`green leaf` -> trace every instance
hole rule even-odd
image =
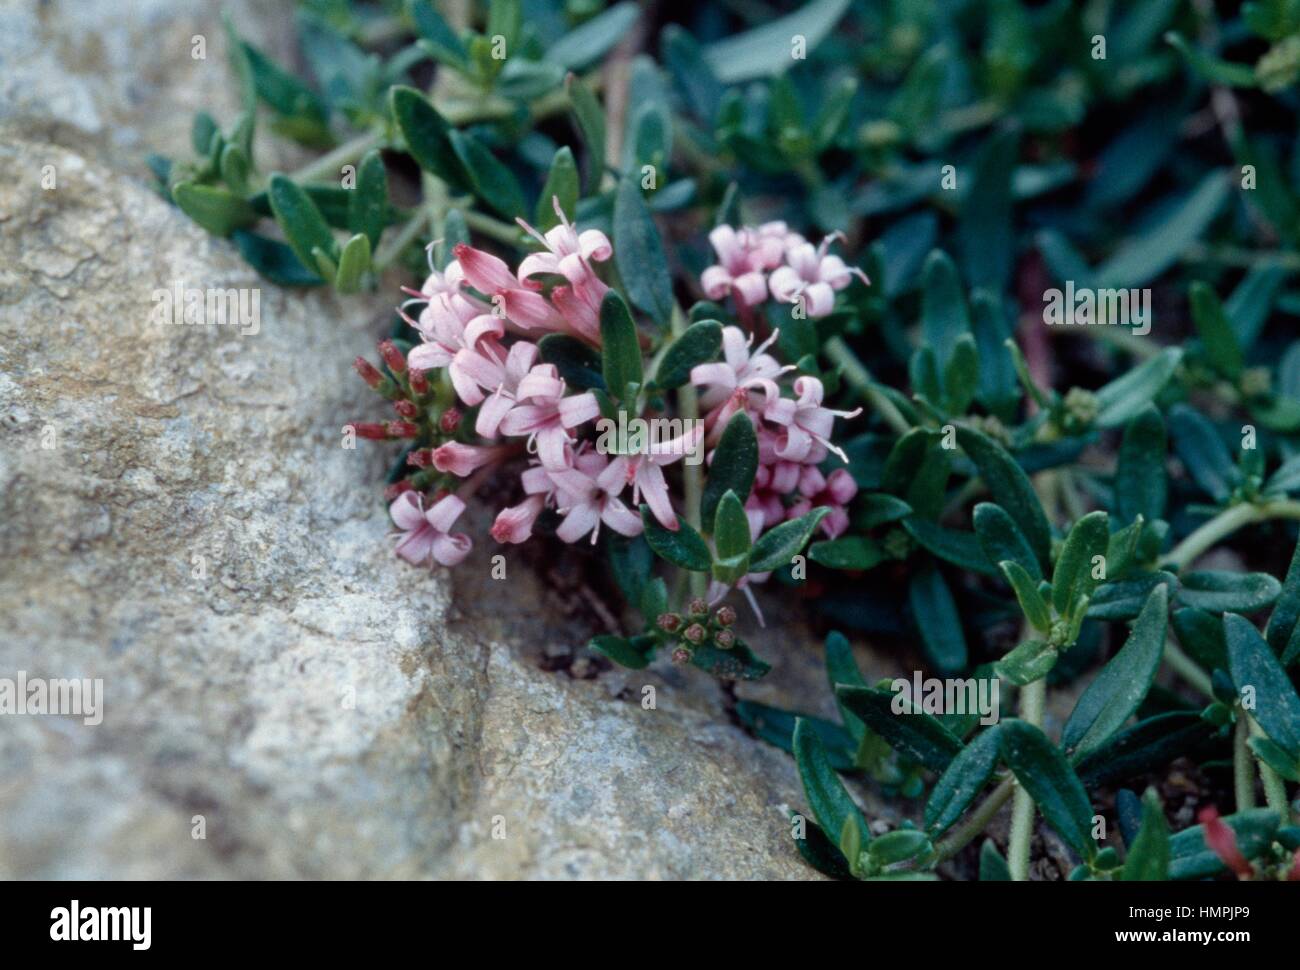
[[[569,70],[580,70],[600,59],[630,32],[639,16],[639,6],[633,2],[624,2],[615,4],[563,36],[548,48],[545,54],[545,59]]]
[[[329,135],[327,126],[328,108],[318,95],[296,77],[278,66],[259,50],[246,42],[241,41],[240,46],[250,68],[258,97],[281,117],[300,121],[304,141],[317,144],[329,142]]]
[[[638,182],[630,177],[624,177],[618,185],[615,196],[613,220],[613,243],[617,268],[632,302],[662,325],[668,320],[673,308],[672,284],[659,232],[644,201]]]
[[[588,193],[594,193],[598,188],[604,171],[606,146],[606,127],[604,111],[594,94],[576,75],[570,74],[565,81],[567,93],[587,150],[587,169],[584,185]]]
[[[1127,422],[1120,447],[1114,487],[1116,512],[1120,521],[1131,522],[1140,514],[1148,523],[1163,518],[1167,499],[1167,478],[1165,466],[1167,447],[1164,421],[1159,411],[1153,405],[1147,405]]]
[[[391,88],[389,95],[390,111],[405,142],[409,153],[420,167],[442,179],[454,188],[464,192],[475,192],[474,178],[465,168],[449,137],[453,130],[449,124],[418,90],[398,85]]]
[[[257,215],[246,200],[219,186],[202,185],[191,182],[178,182],[171,190],[173,200],[181,210],[195,222],[209,232],[221,236],[228,236],[237,229],[250,225],[257,221]]]
[[[801,839],[796,839],[796,846],[801,856],[807,864],[822,874],[834,879],[847,880],[852,878],[852,874],[844,858],[835,844],[828,838],[823,830],[811,820],[804,819],[805,837]]]
[[[836,690],[836,696],[842,707],[857,716],[900,754],[938,772],[943,772],[963,747],[961,740],[934,717],[909,704],[907,697],[892,691],[872,688],[840,686]],[[907,684],[905,680],[900,679],[894,684]]]
[[[1258,736],[1248,739],[1248,745],[1260,761],[1287,780],[1300,783],[1300,758],[1266,737]]]
[[[1096,391],[1098,409],[1097,426],[1104,428],[1117,427],[1127,422],[1147,407],[1165,386],[1176,371],[1184,352],[1179,348],[1165,348],[1156,355]]]
[[[904,498],[922,518],[937,519],[946,501],[945,488],[950,472],[950,460],[947,450],[942,447],[942,435],[929,429],[917,427],[910,429],[899,438],[890,451],[881,474],[881,489]]]
[[[827,568],[841,570],[868,570],[888,558],[884,551],[877,542],[866,536],[844,536],[834,540],[825,540],[813,543],[808,549],[808,558]]]
[[[970,333],[970,323],[962,285],[955,265],[947,254],[936,249],[927,257],[922,276],[922,330],[923,346],[934,354],[939,370],[945,367],[959,338]]]
[[[579,176],[572,149],[567,146],[563,146],[555,152],[547,178],[537,202],[535,217],[538,229],[544,233],[560,223],[555,210],[555,200],[558,200],[561,209],[571,221],[575,218],[577,204],[580,194]]]
[[[1157,795],[1154,790],[1149,790],[1143,798],[1142,822],[1137,837],[1129,848],[1121,877],[1123,881],[1162,881],[1167,880],[1171,853],[1169,828]]]
[[[958,426],[956,432],[958,442],[977,468],[994,499],[1020,526],[1041,566],[1047,566],[1050,561],[1051,535],[1050,526],[1026,473],[1002,447],[982,432],[968,427]]]
[[[1234,335],[1243,350],[1249,349],[1255,342],[1272,308],[1276,292],[1288,275],[1288,271],[1282,267],[1263,265],[1252,267],[1231,294],[1224,307]]]
[[[320,275],[304,266],[289,246],[282,242],[245,230],[234,230],[232,237],[240,251],[242,257],[258,272],[273,283],[283,286],[310,286],[321,285],[325,281]]]
[[[1196,825],[1174,834],[1170,840],[1169,878],[1173,880],[1203,879],[1215,876],[1225,871],[1226,866],[1215,852],[1205,844],[1203,825]],[[1254,859],[1269,849],[1280,823],[1277,813],[1267,809],[1251,809],[1223,817],[1222,821],[1233,831],[1239,849],[1246,859]]]
[[[1192,283],[1189,294],[1192,317],[1203,344],[1209,364],[1223,376],[1235,380],[1240,374],[1244,365],[1243,352],[1223,307],[1213,289],[1206,283],[1198,280]]]
[[[1070,847],[1085,858],[1092,858],[1097,848],[1091,837],[1092,810],[1087,794],[1074,771],[1056,746],[1036,727],[1022,720],[1012,719],[1002,722],[1000,734],[1000,756],[1038,807],[1047,822]]]
[[[973,511],[973,520],[976,537],[985,556],[990,562],[1001,563],[1008,560],[1018,565],[1031,579],[1034,587],[1043,577],[1039,562],[1023,533],[1006,511],[994,503],[983,502],[976,505]]]
[[[651,637],[637,637],[630,640],[616,635],[600,635],[591,639],[588,644],[589,648],[613,661],[621,666],[633,669],[642,669],[648,666],[653,658],[655,642]]]
[[[865,819],[833,768],[817,733],[801,718],[796,724],[793,737],[794,754],[801,782],[814,817],[820,826],[828,832],[842,833],[846,820],[858,824],[863,842],[869,838]],[[856,865],[856,860],[850,860],[851,864]]]
[[[991,839],[986,839],[981,847],[979,859],[979,881],[1011,881],[1009,866]]]
[[[852,648],[846,637],[835,630],[827,635],[825,642],[825,663],[828,682],[833,693],[840,684],[857,687],[866,687],[865,682],[854,658]],[[859,747],[868,733],[867,725],[840,702],[838,696],[836,699],[845,728]]]
[[[1218,503],[1226,502],[1239,480],[1239,471],[1231,459],[1225,446],[1212,424],[1191,407],[1179,403],[1169,410],[1169,425],[1177,453],[1196,483]]]
[[[805,53],[810,53],[832,30],[850,6],[850,0],[814,0],[790,14],[770,21],[760,26],[709,45],[705,50],[705,58],[719,80],[726,84],[779,75],[791,67],[792,38],[801,37],[806,41]]]
[[[1042,640],[1027,640],[1010,651],[994,664],[994,670],[998,676],[1017,686],[1023,686],[1045,677],[1055,665],[1059,656],[1058,648]]]
[[[271,208],[289,244],[303,265],[314,268],[319,265],[313,251],[318,249],[337,265],[339,257],[339,247],[328,225],[315,204],[303,189],[283,174],[276,173],[271,176],[268,188],[268,197]]]
[[[1300,452],[1285,460],[1271,476],[1264,487],[1264,492],[1273,492],[1292,493],[1300,490]]]
[[[347,294],[359,292],[364,275],[369,272],[371,265],[371,252],[370,241],[366,235],[359,233],[350,238],[343,248],[339,258],[338,269],[335,279],[335,288],[341,293]]]
[[[1161,274],[1198,240],[1218,214],[1229,197],[1232,184],[1220,169],[1207,174],[1199,185],[1166,215],[1161,222],[1122,245],[1097,271],[1099,288],[1126,288],[1141,287]]]
[[[1239,573],[1224,571],[1199,571],[1180,575],[1181,587],[1177,598],[1185,605],[1211,613],[1237,612],[1248,613],[1266,608],[1276,600],[1282,585],[1273,577],[1265,573]]]
[[[246,154],[238,145],[226,144],[222,150],[220,158],[220,166],[221,176],[226,185],[239,194],[246,194],[249,188],[248,184],[250,164]]]
[[[833,768],[838,771],[854,771],[857,741],[844,727],[828,720],[789,711],[752,701],[743,700],[736,703],[736,714],[741,722],[763,740],[788,752],[793,752],[793,731],[798,720],[803,720],[815,731],[821,740]]]
[[[707,125],[711,125],[717,114],[723,95],[723,87],[704,58],[703,50],[690,32],[676,24],[667,24],[661,34],[661,56],[691,112]]]
[[[724,583],[733,584],[747,574],[751,539],[749,522],[742,504],[734,491],[728,490],[718,504],[713,529],[717,558],[713,566],[714,578]]]
[[[926,656],[941,672],[958,672],[966,665],[968,653],[964,632],[953,596],[941,573],[931,566],[916,572],[909,585],[909,601],[915,621],[920,631]]]
[[[1167,626],[1168,590],[1160,584],[1151,591],[1124,646],[1105,666],[1080,697],[1069,717],[1062,734],[1062,746],[1073,753],[1076,759],[1096,748],[1124,725],[1146,696],[1162,658]]]
[[[456,32],[451,28],[437,11],[432,0],[407,0],[407,11],[415,26],[416,30],[436,59],[461,69],[466,68],[468,61],[468,53]]]
[[[999,725],[994,725],[979,735],[959,752],[934,784],[924,810],[924,826],[933,838],[939,836],[955,823],[991,778],[999,757]]]
[[[526,207],[521,187],[512,172],[476,139],[455,129],[447,131],[448,141],[464,169],[468,173],[472,189],[477,198],[501,215],[512,219],[525,213]]]
[[[959,337],[953,346],[952,353],[942,377],[943,388],[942,403],[948,414],[959,415],[965,414],[974,398],[979,382],[979,355],[973,335],[967,333]]]
[[[1227,670],[1227,654],[1222,619],[1204,611],[1192,608],[1184,608],[1175,611],[1171,618],[1175,633],[1184,650],[1198,663],[1207,670]]]
[[[1239,693],[1249,687],[1254,689],[1254,709],[1248,712],[1268,737],[1289,755],[1293,763],[1300,759],[1300,700],[1285,671],[1253,624],[1240,615],[1229,613],[1223,618],[1229,661],[1229,671]]]
[[[1272,651],[1283,659],[1284,664],[1290,660],[1285,654],[1300,620],[1300,542],[1298,542],[1266,628],[1266,639]]]
[[[1248,65],[1232,63],[1192,46],[1190,42],[1175,30],[1165,33],[1165,40],[1182,54],[1193,71],[1205,81],[1219,86],[1253,88],[1258,86],[1255,71]]]
[[[581,390],[597,389],[608,390],[603,376],[601,354],[588,344],[568,334],[550,333],[542,337],[538,344],[541,358],[545,362],[554,365],[563,379],[572,387]]]
[[[652,388],[669,390],[682,386],[690,379],[690,372],[695,366],[715,360],[721,348],[723,327],[717,320],[702,320],[692,324],[669,346],[660,362],[651,384]]]
[[[373,252],[387,223],[389,209],[387,175],[380,151],[373,150],[364,156],[357,167],[355,188],[350,192],[348,211],[348,228],[354,233],[363,233],[368,239]]]
[[[643,504],[640,509],[644,527],[644,535],[652,550],[668,562],[694,572],[708,572],[712,565],[712,556],[706,543],[694,529],[679,517],[679,527],[677,531],[671,531],[660,526],[651,513],[648,506]]]
[[[1157,571],[1118,581],[1105,583],[1096,590],[1090,600],[1087,615],[1089,619],[1108,620],[1127,620],[1135,618],[1142,609],[1154,587],[1165,584],[1171,588],[1171,595],[1178,590],[1178,579],[1173,574],[1163,571]]]
[[[724,650],[710,643],[701,644],[691,651],[691,664],[719,679],[728,680],[759,680],[771,670],[770,665],[756,657],[752,651],[743,641],[737,640],[731,648]]]
[[[752,422],[743,410],[733,415],[725,428],[713,455],[701,500],[701,521],[712,522],[718,503],[727,491],[734,491],[743,504],[750,494],[758,465],[759,457],[757,437]]]
[[[1086,786],[1110,785],[1129,778],[1140,777],[1152,771],[1162,769],[1178,757],[1193,754],[1213,736],[1216,728],[1194,711],[1175,711],[1161,714],[1138,722],[1114,735],[1110,739],[1078,761],[1076,771]]]
[[[636,328],[627,305],[615,289],[610,289],[604,294],[600,309],[600,327],[602,347],[602,372],[606,389],[620,401],[629,402],[635,395],[634,390],[629,397],[629,385],[640,385],[642,381],[642,357]]]
[[[1068,615],[1070,608],[1081,596],[1088,598],[1101,580],[1094,578],[1094,559],[1099,556],[1104,557],[1109,546],[1109,515],[1103,511],[1095,511],[1084,516],[1075,522],[1068,535],[1054,568],[1052,583],[1053,605],[1059,615]]]
[[[1019,135],[1015,129],[1002,129],[986,137],[975,161],[970,186],[966,191],[957,236],[966,278],[998,292],[1005,290],[1016,254],[1012,217],[1013,208],[1012,179],[1018,157]]]
[[[793,559],[803,548],[817,526],[829,511],[827,507],[818,507],[796,519],[784,522],[762,535],[754,545],[751,554],[750,571],[758,573],[772,571],[790,564]]]
[[[912,515],[902,520],[902,526],[921,546],[940,558],[967,570],[990,576],[998,576],[997,568],[986,557],[975,534],[941,526],[934,522]]]

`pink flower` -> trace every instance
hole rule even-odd
[[[519,402],[500,421],[500,433],[512,436],[527,436],[546,469],[562,469],[568,466],[566,450],[570,440],[569,430],[599,416],[599,404],[590,392],[564,397],[565,385],[553,364],[538,364],[518,384],[516,395]]]
[[[756,253],[749,233],[743,229],[739,231],[728,225],[719,225],[708,234],[720,263],[706,268],[701,276],[701,285],[709,299],[716,300],[724,299],[728,294],[735,294],[737,300],[747,306],[753,306],[763,302],[767,296],[767,282],[763,273],[765,258],[771,252],[761,246]]]
[[[563,320],[540,292],[522,287],[505,262],[493,255],[462,243],[457,245],[454,251],[466,282],[475,289],[491,297],[493,302],[508,319],[522,329],[551,331],[563,329]]]
[[[635,536],[644,531],[641,517],[618,498],[625,484],[624,477],[603,475],[607,469],[606,458],[595,452],[586,452],[576,457],[573,467],[548,472],[557,487],[556,496],[558,509],[565,519],[555,533],[564,541],[571,543],[591,533],[592,544],[597,541],[600,523],[604,523],[622,535]]]
[[[540,290],[541,284],[530,279],[536,275],[549,274],[563,276],[573,284],[578,285],[595,276],[589,261],[604,262],[612,256],[612,246],[604,233],[597,230],[586,230],[580,233],[569,223],[557,197],[553,197],[553,206],[560,223],[543,235],[521,218],[516,220],[529,234],[545,247],[545,252],[531,254],[524,258],[518,269],[518,280],[526,287]]]
[[[432,451],[432,460],[435,468],[440,472],[453,474],[458,477],[466,477],[485,465],[500,459],[509,453],[509,448],[503,446],[485,447],[455,442],[447,442]]]
[[[399,313],[407,323],[420,330],[426,342],[412,349],[408,357],[409,366],[423,370],[446,367],[458,395],[467,406],[479,404],[484,398],[483,388],[494,389],[499,382],[496,378],[500,370],[503,353],[498,342],[504,334],[503,321],[489,314],[479,314],[466,321],[461,319],[452,299],[443,294],[432,300],[420,320],[429,319],[428,331],[399,309]]]
[[[533,465],[520,476],[527,497],[521,504],[503,509],[498,515],[490,531],[493,538],[500,543],[522,543],[531,537],[534,523],[547,504],[553,501],[556,486],[550,475],[539,465]]]
[[[777,339],[779,331],[775,332],[751,354],[749,349],[753,341],[753,334],[747,336],[739,327],[729,326],[723,329],[723,361],[698,365],[691,369],[691,384],[706,388],[700,399],[701,406],[706,412],[706,426],[711,430],[711,437],[717,437],[736,411],[749,408],[749,391],[761,391],[770,401],[780,395],[774,380],[794,367],[783,367],[765,350]]]
[[[858,488],[850,473],[844,469],[837,469],[828,476],[823,476],[815,466],[804,466],[799,481],[800,498],[786,511],[787,518],[797,518],[818,507],[826,507],[831,511],[821,520],[820,527],[830,539],[836,539],[848,529],[849,517],[845,507],[857,493]]]
[[[768,401],[764,414],[766,419],[783,427],[775,453],[780,458],[798,462],[806,462],[817,444],[836,454],[847,463],[848,459],[842,449],[831,443],[830,437],[835,417],[851,418],[861,413],[861,407],[850,412],[832,410],[822,406],[824,389],[820,380],[803,375],[794,382],[795,399],[777,398]]]
[[[465,507],[465,502],[453,495],[447,495],[425,511],[422,496],[416,491],[407,491],[400,494],[390,505],[390,516],[400,532],[395,549],[396,554],[414,566],[433,561],[449,567],[457,565],[467,556],[472,546],[472,540],[464,533],[451,534],[450,529]]]
[[[535,364],[539,351],[536,345],[524,340],[520,340],[511,346],[505,361],[494,378],[496,385],[492,395],[482,403],[475,425],[476,433],[485,438],[496,438],[501,422],[512,407],[517,403],[519,385]]]
[[[639,507],[642,497],[661,526],[672,531],[679,530],[678,520],[672,508],[667,485],[662,468],[695,451],[703,430],[697,426],[675,439],[650,445],[645,453],[615,456],[599,477],[599,485],[617,495],[626,483],[633,486],[632,504]]]
[[[786,253],[787,265],[776,268],[770,276],[771,295],[780,302],[797,303],[801,297],[806,301],[806,310],[809,317],[815,318],[827,316],[834,308],[834,292],[845,288],[854,274],[869,284],[868,278],[859,268],[846,266],[841,257],[827,254],[828,247],[838,234],[824,238],[817,248],[806,242],[791,246]]]

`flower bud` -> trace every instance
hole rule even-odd
[[[697,645],[703,642],[707,636],[707,632],[703,626],[697,623],[692,623],[684,632],[683,636],[689,643]]]
[[[706,616],[708,612],[708,605],[706,600],[700,597],[696,597],[690,601],[688,608],[689,613],[693,616],[698,617]]]
[[[689,650],[679,647],[672,652],[671,657],[673,663],[679,665],[683,665],[689,662],[691,655]]]
[[[672,613],[664,613],[657,617],[656,624],[660,629],[670,634],[675,633],[681,628],[682,620],[678,614]]]
[[[385,339],[378,344],[378,349],[385,363],[394,374],[400,374],[406,371],[407,365],[405,357],[397,346],[391,340]]]
[[[378,389],[384,380],[384,376],[367,360],[363,357],[359,356],[354,361],[354,367],[363,380],[372,388]]]
[[[454,407],[449,407],[440,415],[438,425],[441,432],[445,434],[453,434],[459,427],[462,417],[460,410]]]
[[[408,400],[403,399],[394,402],[394,409],[400,417],[407,419],[414,419],[418,417],[419,413],[419,409],[415,404]]]
[[[416,395],[422,396],[428,393],[430,386],[425,371],[418,368],[411,368],[409,374],[409,381],[411,389]]]
[[[426,448],[414,450],[408,453],[406,460],[408,464],[416,467],[423,468],[431,466],[433,462],[432,453],[432,449]]]
[[[387,486],[384,493],[384,500],[390,503],[403,493],[413,489],[412,481],[404,479]]]
[[[716,613],[717,623],[723,627],[729,627],[735,623],[737,618],[735,610],[729,606],[721,606]]]
[[[413,423],[406,421],[390,421],[387,425],[387,432],[390,437],[401,438],[413,438],[417,436],[419,432],[419,428]]]
[[[389,436],[386,425],[370,422],[354,422],[350,425],[357,437],[373,440],[386,440]]]
[[[734,632],[728,629],[724,629],[715,634],[714,640],[718,647],[722,649],[730,649],[734,646],[736,638]]]

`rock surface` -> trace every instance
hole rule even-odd
[[[390,449],[341,446],[345,422],[384,416],[348,364],[372,348],[392,300],[283,291],[258,279],[227,242],[206,235],[148,189],[139,159],[151,148],[180,152],[190,108],[225,95],[183,57],[150,68],[122,55],[156,37],[183,44],[190,33],[220,34],[206,3],[136,3],[94,32],[78,20],[103,4],[33,2],[0,13],[5,80],[0,99],[0,407],[0,677],[103,678],[104,720],[95,727],[68,716],[5,716],[0,734],[0,878],[597,878],[809,878],[789,839],[786,807],[804,804],[790,759],[730,724],[713,680],[667,667],[631,674],[568,661],[593,627],[572,609],[583,590],[565,592],[511,551],[506,581],[491,581],[489,539],[454,574],[421,572],[396,561],[383,541],[388,519],[376,493]],[[179,281],[186,287],[258,290],[260,329],[151,323],[154,293]],[[764,652],[806,650],[807,638],[785,628],[762,643]],[[655,710],[642,706],[644,686],[655,686]],[[57,174],[56,188],[41,187],[46,165]]]

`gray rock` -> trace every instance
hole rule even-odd
[[[0,677],[102,678],[103,723],[62,716],[0,716],[0,878],[573,878],[809,878],[790,841],[787,809],[804,804],[790,759],[730,724],[715,682],[674,668],[598,673],[588,657],[563,664],[599,626],[580,581],[566,588],[511,546],[507,581],[492,581],[486,512],[473,516],[479,547],[454,573],[418,571],[394,559],[384,542],[389,523],[377,493],[392,447],[342,448],[342,425],[386,416],[349,367],[384,328],[392,292],[352,300],[270,287],[241,262],[230,243],[206,235],[148,189],[137,160],[155,146],[180,152],[190,107],[225,96],[194,64],[147,68],[123,52],[199,30],[220,36],[205,4],[143,3],[91,32],[77,19],[103,4],[9,4],[0,19],[6,85],[0,95],[0,430]],[[152,323],[155,292],[174,285],[259,291],[260,329]],[[763,649],[796,652],[809,638],[786,628]],[[81,44],[97,45],[101,60],[81,71]],[[655,710],[643,707],[643,687],[655,687]],[[57,186],[41,187],[51,165]]]

